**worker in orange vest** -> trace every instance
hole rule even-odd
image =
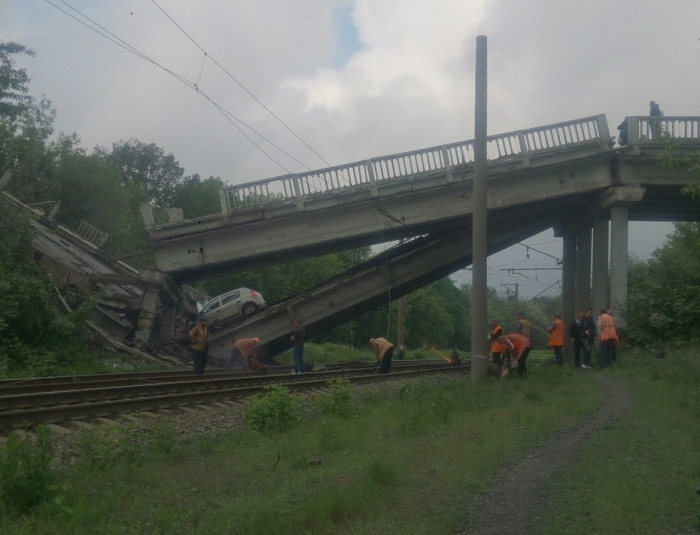
[[[490,351],[491,349],[493,363],[501,366],[502,362],[501,355],[505,349],[505,345],[499,341],[499,338],[504,335],[504,331],[496,319],[491,319],[490,324],[491,331],[490,338]]]
[[[552,347],[555,357],[555,359],[559,367],[563,367],[563,356],[562,349],[565,343],[566,329],[565,325],[561,318],[561,313],[557,312],[554,315],[554,321],[547,330],[549,334],[548,346]]]
[[[599,361],[599,369],[602,369],[612,364],[612,353],[619,340],[618,331],[614,320],[610,310],[601,309],[601,313],[597,322],[597,327],[600,338]]]
[[[511,357],[515,358],[518,364],[517,371],[518,376],[524,376],[526,373],[526,362],[532,347],[532,341],[528,338],[515,332],[506,336],[501,336],[498,341],[504,345],[504,362],[510,362]],[[507,367],[502,376],[507,375]]]

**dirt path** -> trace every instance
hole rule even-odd
[[[497,474],[490,490],[476,498],[468,507],[468,525],[455,533],[463,535],[531,535],[537,533],[540,524],[539,517],[547,511],[547,504],[544,490],[558,471],[562,470],[589,438],[597,434],[604,425],[617,419],[630,408],[632,401],[632,391],[620,383],[596,371],[592,376],[602,384],[606,392],[606,398],[601,409],[596,413],[588,417],[575,428],[560,432],[537,448],[528,452],[523,459],[503,469]],[[511,500],[511,496],[518,496],[517,500]]]

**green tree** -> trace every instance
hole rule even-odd
[[[13,177],[9,190],[15,195],[30,202],[37,202],[41,195],[40,191],[49,179],[55,158],[54,152],[64,144],[50,145],[49,139],[53,132],[55,113],[49,101],[44,99],[38,102],[29,94],[29,78],[25,70],[15,68],[14,56],[18,54],[33,56],[33,52],[18,44],[0,42],[0,174],[7,170],[12,171]]]
[[[198,174],[186,177],[174,188],[174,192],[170,201],[170,206],[181,208],[185,218],[192,219],[211,214],[216,214],[221,212],[221,208],[219,192],[225,186],[223,182],[220,178],[210,177],[202,181]]]
[[[14,55],[23,54],[34,57],[34,52],[15,42],[0,42],[0,119],[13,119],[27,111],[34,103],[34,99],[30,96],[28,87],[29,79],[25,69],[15,69]]]
[[[75,150],[63,156],[57,164],[47,190],[47,198],[61,202],[61,207],[58,218],[61,223],[70,228],[77,229],[83,220],[109,235],[104,248],[112,254],[119,254],[145,248],[147,244],[147,237],[141,217],[137,200],[138,194],[129,190],[135,187],[130,184],[123,185],[119,172],[115,167],[96,156],[89,156]]]
[[[112,145],[112,150],[108,151],[102,147],[95,147],[94,153],[120,170],[125,187],[137,186],[140,191],[139,202],[153,202],[156,208],[165,209],[172,206],[171,202],[177,188],[184,181],[184,170],[172,154],[165,154],[164,150],[153,143],[147,144],[135,139],[131,139],[127,142],[121,141]]]
[[[697,312],[700,308],[700,223],[681,223],[676,225],[674,231],[665,245],[652,253],[652,258],[644,262],[633,259],[628,272],[628,293],[626,309],[628,324],[626,335],[629,341],[646,345],[653,345],[675,340],[684,340],[700,337],[700,326],[696,320]]]
[[[82,342],[78,332],[88,313],[87,307],[69,316],[62,313],[58,306],[53,290],[53,285],[34,261],[32,250],[28,247],[35,235],[29,224],[27,215],[5,198],[0,196],[0,305],[0,376],[14,368],[28,369],[35,374],[50,373],[57,365],[71,361],[77,348]]]

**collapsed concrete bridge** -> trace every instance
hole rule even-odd
[[[228,187],[221,191],[221,213],[193,220],[182,219],[181,212],[172,209],[170,222],[157,226],[147,205],[142,210],[158,268],[137,271],[120,262],[108,261],[97,246],[88,255],[99,268],[71,265],[73,281],[82,273],[108,293],[126,292],[137,302],[128,321],[124,312],[115,314],[112,323],[123,323],[115,334],[129,327],[134,344],[167,343],[183,321],[194,317],[194,294],[182,291],[180,285],[218,274],[240,272],[371,244],[409,240],[352,270],[273,307],[215,336],[211,351],[216,358],[227,356],[231,341],[242,336],[259,336],[269,356],[285,350],[293,318],[302,319],[310,336],[381,305],[471,264],[473,141],[465,141],[294,175],[289,175]],[[658,126],[648,117],[629,117],[629,144],[615,148],[604,114],[490,137],[488,173],[488,249],[490,255],[551,227],[564,238],[563,290],[565,320],[586,306],[624,308],[627,289],[627,221],[697,221],[698,207],[679,190],[698,179],[681,170],[658,166],[658,160],[671,138],[679,155],[700,151],[700,117],[663,117]],[[133,277],[131,284],[120,284],[114,277]],[[663,138],[652,139],[656,127],[666,133]]]

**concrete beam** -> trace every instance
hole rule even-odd
[[[227,359],[233,340],[243,337],[260,337],[263,343],[261,349],[265,354],[273,356],[289,348],[289,336],[292,326],[292,317],[302,319],[309,337],[322,330],[337,326],[361,313],[386,306],[390,299],[396,299],[469,265],[471,261],[471,241],[463,238],[472,229],[466,228],[436,238],[424,237],[393,248],[353,270],[313,289],[304,295],[268,309],[226,332],[215,334],[210,343],[210,353],[214,358]],[[546,216],[541,216],[521,225],[513,227],[509,218],[500,220],[498,225],[489,228],[489,254],[495,253],[547,228]]]
[[[407,191],[394,196],[357,202],[322,210],[298,211],[273,218],[265,211],[257,212],[257,217],[244,224],[157,241],[153,243],[158,268],[173,275],[179,281],[198,280],[210,273],[250,270],[277,263],[283,258],[290,260],[320,255],[355,247],[359,244],[375,244],[429,233],[456,223],[463,225],[473,212],[472,182],[455,182],[447,184],[446,180],[442,186],[416,192]],[[594,196],[598,190],[611,186],[611,176],[607,161],[566,163],[547,169],[530,169],[502,176],[490,176],[488,180],[488,209],[510,208],[527,210],[528,205],[554,199]],[[162,236],[167,229],[158,229]]]
[[[598,218],[594,222],[593,232],[592,269],[592,306],[593,312],[597,315],[600,309],[608,307],[609,299],[608,258],[609,240],[609,225],[607,219]]]

